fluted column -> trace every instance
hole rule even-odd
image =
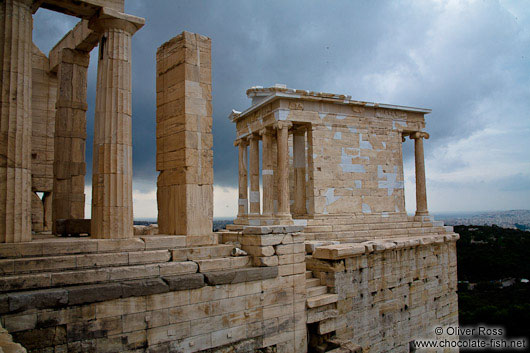
[[[421,216],[428,215],[426,188],[425,166],[424,157],[423,138],[429,139],[429,134],[422,132],[415,132],[410,135],[410,139],[414,139],[415,151],[415,165],[416,187],[416,204],[417,208],[416,212],[416,216]]]
[[[33,2],[29,0],[3,0],[0,4],[0,71],[1,75],[0,128],[0,242],[10,243],[27,241],[31,240],[31,113],[32,67],[32,16],[30,6]]]
[[[64,48],[61,53],[58,69],[58,81],[55,126],[54,151],[54,178],[53,185],[54,195],[53,200],[52,227],[55,232],[55,219],[83,219],[85,212],[85,196],[84,192],[86,167],[85,156],[86,136],[87,84],[87,71],[89,63],[89,53],[87,52]]]
[[[90,22],[89,27],[101,34],[98,65],[93,154],[92,201],[92,215],[91,230],[93,238],[127,238],[133,236],[132,174],[132,130],[131,81],[131,35],[142,25],[119,18],[103,18]]]
[[[274,172],[272,138],[272,131],[268,127],[260,131],[262,138],[262,155],[263,165],[262,170],[263,192],[263,215],[270,218],[274,212]]]
[[[256,216],[260,214],[260,195],[259,160],[259,135],[252,135],[250,138],[249,164],[250,180],[250,215]]]
[[[293,156],[294,178],[294,196],[293,213],[299,215],[307,214],[306,205],[306,161],[305,138],[305,127],[300,127],[293,132]]]
[[[237,223],[239,223],[248,217],[248,172],[247,163],[248,159],[247,152],[247,148],[248,142],[243,139],[238,139],[235,144],[238,146],[239,158],[239,193]]]
[[[277,122],[277,168],[278,176],[277,180],[278,186],[278,211],[276,215],[277,218],[286,219],[291,219],[289,200],[289,172],[288,168],[289,164],[288,139],[288,130],[292,123],[284,122]]]

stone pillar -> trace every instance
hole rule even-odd
[[[86,170],[85,155],[86,138],[87,82],[87,71],[89,63],[89,52],[80,51],[64,48],[61,53],[58,69],[58,80],[55,127],[54,150],[54,166],[52,228],[55,233],[55,219],[84,219],[85,205],[84,182]]]
[[[235,144],[238,146],[239,166],[239,189],[238,210],[238,214],[235,223],[241,225],[248,216],[248,170],[247,165],[248,161],[247,148],[248,142],[244,139],[238,139]]]
[[[410,135],[410,139],[414,139],[415,151],[415,165],[416,187],[416,204],[417,208],[416,212],[416,216],[421,216],[428,215],[426,188],[425,166],[424,157],[423,138],[429,139],[429,135],[424,132],[415,132]]]
[[[253,134],[250,138],[249,165],[250,179],[250,215],[253,216],[260,215],[260,186],[259,163],[259,136]]]
[[[52,231],[52,220],[53,210],[52,212],[53,206],[52,207],[53,201],[53,193],[51,192],[48,192],[44,193],[43,201],[44,207],[44,231]]]
[[[263,200],[263,210],[262,214],[270,219],[274,212],[274,168],[272,140],[272,133],[271,129],[265,128],[260,131],[260,135],[262,136],[262,164]]]
[[[211,40],[203,35],[184,32],[161,45],[157,51],[157,105],[156,118],[157,150],[156,167],[159,172],[157,183],[158,220],[160,234],[186,235],[187,245],[204,245],[202,238],[217,239],[213,234],[213,155],[211,77]]]
[[[127,238],[133,236],[132,178],[132,116],[131,93],[131,36],[143,25],[143,21],[133,16],[123,14],[122,18],[103,16],[89,22],[89,28],[101,34],[99,53],[96,94],[93,158],[92,197],[92,210],[91,235],[95,238]]]
[[[294,178],[294,196],[293,213],[299,215],[303,215],[307,213],[306,206],[306,161],[305,138],[305,127],[300,127],[293,132],[293,156]]]
[[[277,167],[278,179],[277,178],[278,185],[278,210],[276,217],[280,219],[291,219],[289,200],[289,168],[288,130],[292,123],[284,122],[277,122]]]
[[[0,115],[0,243],[22,242],[31,240],[31,134],[32,123],[31,110],[32,76],[32,15],[30,7],[33,1],[25,0],[3,0],[0,4],[0,72],[2,76],[0,83],[1,88]]]

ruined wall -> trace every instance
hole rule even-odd
[[[332,292],[337,293],[339,298],[336,307],[330,307],[326,310],[337,310],[338,315],[321,323],[327,330],[334,329],[337,338],[348,341],[374,352],[390,351],[409,352],[409,345],[412,340],[435,336],[433,329],[437,326],[458,325],[456,249],[457,234],[450,234],[404,238],[393,240],[383,240],[354,244],[345,244],[326,246],[316,249],[312,258],[308,260],[307,267],[317,273]]]
[[[211,86],[211,42],[209,38],[187,32],[183,33],[160,46],[157,52],[157,147],[156,169],[160,172],[157,183],[158,221],[161,234],[175,234],[198,235],[211,233],[213,216],[213,152]]]
[[[108,240],[81,239],[76,241],[32,242],[32,246],[0,248],[0,269],[4,274],[0,280],[0,321],[16,341],[32,352],[66,351],[73,352],[192,352],[233,347],[245,352],[266,347],[275,347],[278,352],[306,352],[304,236],[298,233],[288,233],[285,228],[280,227],[264,235],[259,228],[239,236],[243,249],[254,255],[233,257],[229,255],[234,245],[187,248],[185,236],[146,236],[134,239]],[[20,257],[32,254],[32,259]]]

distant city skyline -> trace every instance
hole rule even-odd
[[[156,1],[126,0],[126,12],[146,18],[146,25],[133,38],[133,126],[134,212],[136,218],[156,217],[155,125],[155,55],[157,46],[184,30],[212,37],[214,145],[214,217],[233,217],[237,211],[237,152],[232,143],[235,137],[235,127],[226,119],[232,108],[242,110],[251,105],[244,92],[253,85],[270,86],[280,82],[292,88],[348,94],[354,99],[429,108],[434,111],[425,117],[431,138],[425,142],[428,202],[431,213],[524,209],[530,209],[530,54],[530,13],[523,2],[501,1],[348,2],[290,1]],[[45,54],[79,20],[39,8],[34,18],[34,42]],[[93,50],[88,78],[87,149],[87,204],[90,200],[92,140],[97,59]],[[404,145],[404,168],[406,205],[409,213],[415,210],[413,144],[408,140]]]

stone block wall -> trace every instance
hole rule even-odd
[[[337,338],[376,352],[390,351],[408,352],[411,340],[433,337],[435,326],[458,325],[457,279],[456,258],[456,241],[459,235],[453,234],[437,235],[373,241],[355,244],[341,244],[325,246],[315,249],[312,258],[308,259],[307,268],[318,274],[330,290],[338,295],[337,310],[338,316],[319,324],[333,327]]]
[[[65,272],[56,276],[64,275],[63,282],[52,280],[51,285],[32,282],[33,286],[26,289],[19,287],[11,288],[4,282],[0,284],[0,321],[16,341],[32,352],[171,352],[224,351],[232,349],[245,352],[273,346],[276,352],[306,352],[305,286],[304,237],[297,233],[288,233],[286,228],[250,229],[248,234],[240,234],[241,246],[251,254],[252,262],[260,266],[231,266],[249,257],[203,257],[230,245],[217,245],[212,247],[178,248],[171,250],[146,251],[143,256],[163,256],[159,263],[121,267],[112,261],[124,255],[130,259],[139,258],[139,252],[95,254],[88,255],[56,256],[40,259],[54,266],[74,258],[108,256],[103,261],[114,267],[102,267],[99,260],[89,260],[100,265],[94,269],[85,267],[74,272]],[[130,248],[140,242],[127,239],[115,244]],[[101,274],[110,272],[120,276],[105,282]],[[155,237],[153,241],[167,241],[182,237]],[[94,244],[103,249],[109,240],[96,240]],[[26,261],[18,258],[13,260],[3,260],[3,264]],[[153,269],[159,269],[159,274],[153,274]],[[59,244],[57,251],[66,249]],[[144,237],[145,245],[150,237]]]
[[[159,171],[157,196],[159,216],[158,221],[161,234],[184,234],[192,236],[211,233],[213,214],[213,152],[211,86],[211,40],[205,36],[184,32],[159,47],[157,54],[157,170]]]

